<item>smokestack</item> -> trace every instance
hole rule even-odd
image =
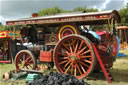
[[[37,13],[33,13],[32,16],[33,17],[38,17],[38,14]]]

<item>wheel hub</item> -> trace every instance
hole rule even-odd
[[[24,60],[21,64],[23,68],[25,66],[25,62]]]
[[[75,54],[72,54],[68,57],[73,61],[75,61],[77,58]]]

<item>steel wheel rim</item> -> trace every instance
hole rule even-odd
[[[56,47],[54,53],[54,58],[55,64],[59,72],[64,73],[64,74],[68,73],[72,75],[73,75],[79,79],[85,77],[91,73],[91,71],[94,66],[94,55],[92,47],[89,46],[91,45],[87,42],[86,41],[84,38],[85,37],[80,36],[82,37],[77,37],[81,35],[73,35],[75,36],[69,35],[69,37],[67,37],[61,40]],[[71,46],[65,45],[64,47],[65,42],[67,45],[66,41],[67,42],[73,41],[73,39],[76,39],[75,43],[72,42],[70,43],[74,43],[69,45],[71,45]],[[63,50],[61,53],[60,51],[63,49]],[[83,50],[85,52],[82,52],[82,48]],[[84,47],[84,45],[86,46],[88,47]],[[73,49],[75,47],[74,51]],[[74,46],[73,48],[73,44]],[[67,50],[65,50],[66,48]],[[68,52],[66,51],[68,50]],[[74,56],[76,57],[73,57]]]
[[[18,54],[16,58],[15,64],[17,69],[22,69],[20,68],[27,69],[34,69],[34,61],[32,57],[29,53],[25,52],[22,52]],[[32,65],[31,66],[31,64],[32,64]]]

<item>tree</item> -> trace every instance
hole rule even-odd
[[[77,7],[73,9],[73,11],[77,11],[90,12],[97,12],[98,10],[99,9],[92,8],[88,8],[85,6],[81,7]]]
[[[39,11],[38,14],[39,16],[43,16],[54,15],[58,13],[62,13],[69,12],[68,10],[64,10],[58,7],[59,6],[54,6],[56,7],[48,8],[44,9]]]
[[[1,23],[0,25],[0,31],[4,31],[5,30],[3,25]]]
[[[87,7],[86,6],[80,7],[80,6],[75,8],[71,11],[75,11],[73,12],[78,11],[86,11]]]
[[[97,9],[92,8],[88,8],[85,6],[81,7],[77,7],[72,10],[73,11],[65,10],[64,10],[60,8],[57,6],[55,6],[55,7],[43,9],[38,12],[38,15],[41,16],[55,15],[55,14],[69,12],[76,12],[80,11],[91,12],[97,12],[99,10]]]
[[[121,24],[124,25],[128,25],[128,2],[126,6],[126,7],[119,10],[119,13],[121,17]]]
[[[94,8],[90,8],[85,10],[87,11],[85,12],[98,12],[98,9]]]

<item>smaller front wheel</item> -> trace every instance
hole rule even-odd
[[[33,53],[32,55],[32,52],[28,50],[22,50],[18,52],[15,58],[15,63],[16,69],[31,69],[31,70],[36,68],[36,61],[34,55]]]

